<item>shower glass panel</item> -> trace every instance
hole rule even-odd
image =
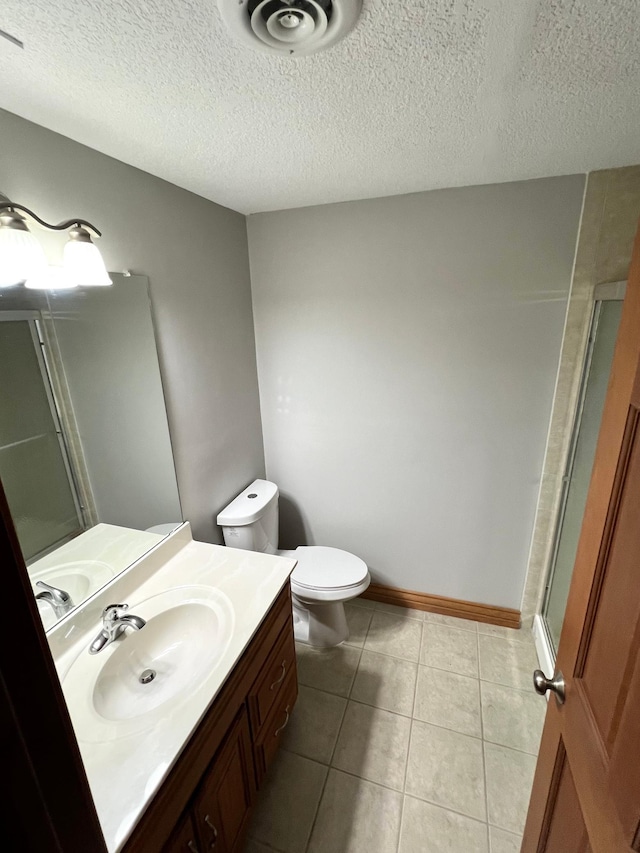
[[[588,349],[583,372],[579,404],[573,430],[569,458],[563,481],[563,490],[556,529],[550,569],[542,612],[553,648],[557,652],[586,501],[615,344],[622,308],[621,288],[604,287],[596,292]],[[599,293],[608,297],[598,299]]]
[[[29,316],[30,312],[9,312],[0,323],[0,467],[0,473],[25,559],[30,560],[83,531],[82,517],[42,350],[37,321]]]

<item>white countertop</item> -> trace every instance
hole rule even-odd
[[[189,524],[184,524],[76,611],[64,618],[47,635],[60,678],[109,853],[119,851],[239,659],[295,567],[296,560],[192,541]],[[225,604],[226,619],[233,620],[230,639],[208,673],[179,700],[167,703],[161,711],[125,724],[111,723],[97,714],[85,683],[80,679],[66,676],[79,655],[88,655],[88,645],[100,630],[102,609],[113,602],[127,602],[130,613],[136,614],[136,604],[168,590],[188,586],[214,589]],[[120,644],[127,641],[128,633],[91,658],[97,667],[106,662]]]

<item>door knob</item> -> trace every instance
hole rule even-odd
[[[552,679],[548,679],[544,674],[542,670],[536,669],[533,674],[533,682],[536,692],[541,695],[545,695],[547,691],[551,690],[555,695],[556,700],[559,705],[563,704],[565,700],[565,682],[563,674],[560,670]]]

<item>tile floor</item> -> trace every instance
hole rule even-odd
[[[538,663],[530,634],[357,599],[346,607],[351,633],[348,643],[323,652],[298,644],[299,697],[277,757],[262,790],[249,831],[245,853],[472,853],[518,853],[546,705],[531,689],[531,673]]]

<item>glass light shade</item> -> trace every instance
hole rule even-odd
[[[70,239],[65,245],[63,253],[63,264],[65,272],[69,280],[80,286],[107,286],[113,284],[107,272],[103,259],[98,249],[92,242]]]
[[[70,279],[63,267],[49,266],[42,272],[25,280],[25,287],[31,289],[54,290],[63,290],[72,289],[78,287],[77,283]]]
[[[0,287],[9,287],[20,283],[30,278],[41,276],[47,271],[47,261],[44,252],[36,237],[27,230],[18,229],[2,225],[0,229]]]

